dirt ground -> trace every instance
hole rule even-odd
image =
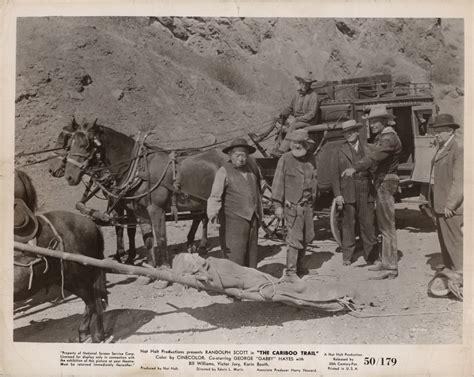
[[[388,281],[368,280],[375,274],[368,271],[362,256],[350,267],[342,267],[342,255],[331,238],[327,219],[322,218],[315,222],[317,234],[304,260],[311,273],[304,278],[325,282],[337,282],[358,289],[357,301],[366,305],[363,314],[367,318],[357,318],[350,313],[340,314],[290,307],[283,304],[240,301],[224,296],[211,294],[175,284],[163,290],[157,289],[154,284],[144,285],[144,278],[108,273],[109,306],[105,314],[105,324],[110,342],[125,343],[225,343],[353,344],[446,344],[462,342],[462,303],[449,299],[429,298],[426,292],[427,283],[433,274],[433,267],[442,261],[436,233],[430,221],[422,217],[413,205],[397,204],[398,245],[400,258],[398,279]],[[84,303],[73,295],[53,303],[60,291],[52,289],[47,296],[41,292],[29,303],[17,307],[14,317],[14,340],[22,342],[71,342],[77,338],[76,331]],[[257,268],[278,277],[282,275],[285,261],[285,247],[281,244],[265,239],[262,232],[260,242],[261,259]],[[173,254],[183,250],[189,222],[168,223],[168,241]],[[115,237],[113,228],[104,228],[107,257],[111,257],[115,250]],[[207,256],[219,256],[219,248],[215,229],[211,229],[211,248]],[[138,233],[137,240],[143,257],[141,238]],[[136,263],[144,262],[142,257]]]

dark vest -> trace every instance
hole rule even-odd
[[[224,211],[228,211],[233,213],[250,221],[254,213],[259,217],[260,210],[259,206],[260,202],[258,198],[259,193],[257,175],[247,166],[245,171],[247,174],[247,179],[230,163],[226,162],[223,166],[225,168],[227,175],[227,184],[223,201],[223,205]]]

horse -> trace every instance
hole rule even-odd
[[[55,144],[55,148],[63,149],[63,153],[57,153],[57,158],[50,159],[49,168],[49,172],[53,177],[60,178],[64,176],[67,157],[67,152],[69,151],[72,137],[76,131],[81,127],[73,117],[70,123],[65,126],[59,134]],[[202,223],[202,236],[197,251],[202,255],[206,252],[208,240],[207,238],[208,228],[208,221],[207,216],[203,215],[193,219],[192,224],[187,236],[186,249],[193,252],[197,250],[194,243],[196,233],[200,223]],[[132,209],[125,205],[123,201],[118,201],[112,213],[115,216],[123,218],[127,224],[132,224],[137,223],[137,219]],[[134,226],[127,226],[127,233],[129,241],[129,249],[127,259],[125,263],[132,265],[136,255],[135,239],[136,229]],[[116,242],[117,246],[114,258],[121,263],[121,255],[125,254],[123,236],[123,226],[118,225],[115,227],[116,235]],[[148,223],[140,222],[140,227],[142,232],[144,244],[149,244],[153,236],[151,228]],[[113,201],[111,197],[108,206]]]
[[[18,302],[29,298],[43,288],[53,285],[57,285],[82,299],[85,304],[85,310],[78,328],[79,342],[85,341],[90,336],[92,342],[100,342],[105,340],[103,313],[108,303],[105,272],[101,269],[51,257],[42,257],[17,251],[14,251],[14,301]],[[52,248],[56,245],[63,245],[64,251],[103,260],[104,242],[101,231],[94,222],[86,217],[63,211],[53,211],[37,216],[32,211],[36,209],[36,191],[29,176],[21,171],[15,171],[15,204],[18,200],[24,202],[31,211],[32,220],[37,222],[36,232],[32,236],[38,247]]]
[[[224,162],[224,154],[220,151],[213,149],[177,159],[176,164],[179,170],[176,175],[173,168],[173,162],[169,153],[161,149],[148,146],[146,155],[142,157],[143,174],[138,184],[126,193],[125,198],[126,205],[134,211],[136,216],[144,221],[151,222],[156,237],[156,249],[153,248],[153,239],[149,240],[145,245],[153,266],[169,266],[169,257],[167,249],[165,218],[166,213],[169,209],[175,182],[174,176],[179,176],[180,189],[177,196],[176,203],[178,210],[195,212],[206,213],[206,201],[210,194],[215,175]],[[119,182],[128,174],[128,167],[133,158],[135,143],[134,139],[124,134],[93,122],[84,124],[75,130],[71,140],[71,144],[65,167],[65,177],[69,185],[75,186],[80,182],[82,175],[91,169],[106,168]],[[208,241],[203,228],[203,239],[200,243]]]

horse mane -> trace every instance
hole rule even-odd
[[[32,182],[31,178],[23,171],[19,170],[15,170],[15,172],[17,176],[20,180],[24,187],[26,195],[26,205],[34,212],[36,211],[37,207],[37,194]]]

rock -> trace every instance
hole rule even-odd
[[[117,100],[121,100],[124,96],[124,91],[120,89],[116,89],[112,91],[112,96]]]
[[[68,94],[69,98],[76,100],[84,100],[84,96],[79,93],[75,91],[68,91]]]

